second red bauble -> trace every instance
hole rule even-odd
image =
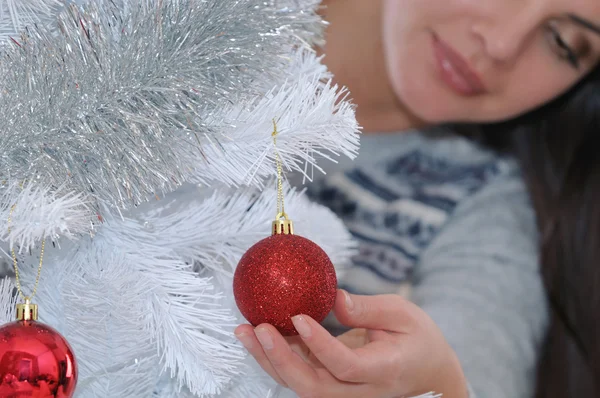
[[[72,349],[66,340],[53,328],[35,321],[16,321],[0,327],[0,397],[21,398],[69,398],[73,396],[76,385],[78,372],[76,360]]]
[[[337,284],[335,269],[327,254],[315,243],[298,235],[275,234],[258,242],[243,255],[235,272],[233,284],[235,300],[243,316],[254,326],[264,323],[272,324],[285,336],[297,334],[290,317],[301,314],[309,315],[318,322],[323,321],[335,303]]]

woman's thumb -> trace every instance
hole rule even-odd
[[[401,332],[406,329],[406,326],[413,324],[415,311],[416,306],[399,296],[390,294],[386,295],[363,296],[350,294],[344,290],[338,290],[336,300],[333,311],[338,321],[347,327],[358,328],[377,329],[397,332]]]

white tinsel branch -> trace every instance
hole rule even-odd
[[[153,381],[158,377],[159,371],[157,367],[158,355],[149,325],[152,312],[151,304],[155,289],[152,279],[139,270],[122,254],[100,245],[92,245],[88,241],[78,249],[78,253],[69,255],[50,269],[46,268],[38,299],[41,320],[59,328],[73,347],[78,362],[80,375],[77,390],[77,397],[135,397],[150,396],[153,390]]]
[[[18,296],[15,293],[14,295],[16,287],[10,278],[3,278],[0,282],[0,325],[12,322],[16,319],[16,305]]]
[[[260,193],[251,188],[239,191],[225,189],[216,191],[188,186],[157,202],[141,206],[132,218],[107,220],[101,233],[112,247],[118,248],[148,262],[165,255],[168,249],[188,263],[196,262],[213,271],[231,276],[238,260],[249,247],[270,233],[270,224],[276,214],[276,188],[273,183]],[[297,234],[309,236],[327,252],[334,263],[340,267],[353,252],[356,245],[340,220],[328,209],[310,202],[296,190],[287,188],[284,193],[287,213],[293,218]],[[327,222],[327,228],[322,228],[323,222]]]
[[[222,1],[180,0],[125,2],[91,0],[83,7],[71,5],[58,16],[59,30],[41,26],[28,29],[11,51],[7,50],[0,64],[3,83],[0,99],[0,116],[4,131],[0,135],[0,152],[5,163],[3,178],[9,180],[32,180],[52,187],[66,183],[80,193],[88,193],[111,204],[124,207],[142,202],[155,193],[169,192],[184,182],[201,156],[196,137],[218,133],[204,120],[231,102],[250,102],[264,91],[265,82],[281,80],[288,65],[285,57],[302,36],[311,36],[302,27],[320,20],[310,9],[276,9],[277,2],[252,0]]]
[[[240,375],[232,381],[229,387],[221,393],[213,396],[215,398],[241,398],[268,397],[273,390],[274,383],[272,378],[259,367],[253,357],[247,355],[239,368]],[[176,384],[171,382],[167,379],[163,379],[159,384],[152,398],[196,398],[197,396],[193,394],[186,388],[181,388]]]
[[[359,143],[359,128],[355,118],[354,107],[346,100],[347,91],[332,84],[330,80],[324,80],[328,75],[313,52],[299,51],[291,68],[295,75],[261,97],[251,106],[232,106],[227,113],[220,113],[205,120],[212,126],[218,126],[221,138],[218,145],[208,136],[201,138],[203,159],[207,162],[195,172],[196,181],[203,182],[216,180],[235,185],[245,184],[262,185],[265,177],[276,173],[275,159],[278,152],[286,170],[300,171],[308,176],[316,166],[316,156],[333,160],[341,155],[353,158],[357,155]],[[278,134],[276,147],[271,134],[274,129],[273,120],[277,123]]]
[[[91,230],[94,214],[89,203],[83,195],[68,190],[63,186],[52,189],[46,185],[14,181],[3,185],[0,194],[0,240],[8,241],[11,246],[18,246],[19,251],[28,250],[44,238],[55,239],[62,237],[70,239],[76,238],[81,234]],[[7,220],[11,219],[10,226]]]
[[[209,278],[201,278],[192,270],[192,266],[166,255],[155,259],[151,265],[141,261],[129,252],[122,252],[108,244],[98,235],[49,270],[40,289],[37,301],[44,309],[39,318],[52,325],[59,325],[61,331],[72,345],[82,367],[79,382],[82,396],[108,396],[147,397],[152,392],[161,373],[166,370],[182,385],[186,385],[197,395],[214,394],[235,375],[235,368],[243,354],[241,347],[233,344],[232,329],[236,322],[230,310],[219,305],[222,294],[216,291]]]
[[[270,233],[270,221],[274,218],[275,195],[272,188],[262,194],[250,190],[234,193],[229,190],[214,193],[190,186],[155,203],[149,203],[123,219],[108,217],[96,237],[83,239],[71,248],[49,249],[38,296],[41,320],[57,328],[72,345],[81,365],[80,397],[120,396],[127,397],[146,397],[159,387],[156,382],[161,374],[168,376],[166,389],[182,393],[187,390],[194,396],[221,395],[241,398],[244,391],[266,391],[259,372],[253,384],[243,387],[238,386],[257,370],[249,367],[245,352],[231,334],[235,326],[243,321],[233,302],[231,270],[245,249]],[[286,195],[288,212],[293,215],[298,232],[322,245],[338,265],[345,263],[354,246],[349,234],[338,219],[328,210],[311,203],[302,195],[289,190]],[[33,281],[35,260],[31,265],[23,268],[27,287]],[[327,233],[317,227],[323,223],[328,225]],[[3,294],[1,304],[11,297]],[[218,218],[227,222],[217,224]]]
[[[203,181],[219,180],[233,185],[246,184],[262,185],[264,178],[275,174],[275,152],[279,153],[286,168],[309,174],[315,165],[315,153],[334,159],[341,154],[352,157],[356,154],[359,137],[353,109],[347,102],[340,100],[344,90],[339,90],[320,78],[330,76],[315,54],[308,51],[298,51],[291,53],[289,75],[300,74],[294,79],[287,80],[278,90],[264,97],[250,111],[236,110],[222,122],[210,119],[211,124],[235,122],[237,127],[232,130],[225,129],[219,144],[206,136],[202,141],[210,141],[211,145],[205,145],[202,154],[198,151],[196,179]],[[19,245],[20,250],[28,250],[43,238],[57,239],[60,235],[72,239],[94,228],[111,209],[104,207],[101,215],[89,201],[93,196],[69,191],[66,184],[52,190],[41,183],[14,181],[5,185],[0,208],[0,220],[7,220],[13,204],[16,204],[10,237],[6,225],[0,221],[0,239],[7,239]],[[276,149],[271,136],[273,115],[281,115],[278,122],[279,134]]]

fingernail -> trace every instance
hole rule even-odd
[[[352,311],[354,305],[350,296],[349,293],[344,290],[342,290],[343,293],[345,297],[345,303],[348,311]]]
[[[240,333],[242,334],[235,334],[236,338],[241,342],[246,349],[248,349],[252,348],[252,341],[253,339],[249,335],[245,333]]]
[[[292,321],[296,329],[301,336],[301,337],[306,338],[310,337],[312,333],[311,328],[309,324],[304,317],[300,316],[294,316],[293,318],[292,316]]]
[[[273,345],[273,340],[268,330],[260,328],[255,330],[255,335],[256,333],[257,338],[263,347],[264,349],[269,350],[273,348],[274,344]]]

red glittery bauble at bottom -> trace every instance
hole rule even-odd
[[[323,321],[332,308],[336,299],[337,280],[333,264],[325,252],[312,241],[297,235],[276,234],[260,241],[250,248],[242,257],[235,272],[233,284],[235,300],[243,316],[254,326],[264,323],[272,324],[284,335],[288,336],[297,334],[290,317],[301,314],[309,315],[318,322]]]
[[[65,339],[55,329],[35,321],[16,321],[0,327],[0,397],[23,398],[68,398],[73,396],[77,380],[77,367],[73,351]]]

